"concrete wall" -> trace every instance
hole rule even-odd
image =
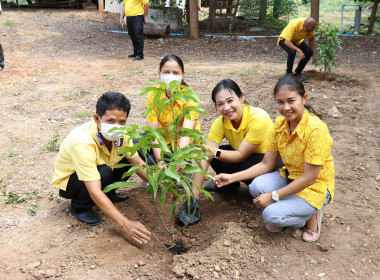
[[[163,24],[170,24],[170,29],[172,33],[178,31],[181,26],[183,10],[175,7],[160,7],[156,9],[152,6],[150,6],[148,17],[148,22]],[[120,3],[116,0],[105,0],[105,10],[112,13],[116,13],[120,14],[122,11],[122,2]]]

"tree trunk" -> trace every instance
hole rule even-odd
[[[199,37],[199,27],[198,8],[198,1],[196,0],[189,0],[190,10],[190,18],[189,16],[190,22],[190,37],[193,39],[198,39]]]
[[[273,16],[278,19],[280,15],[281,5],[281,0],[273,0]]]
[[[144,35],[156,37],[165,37],[169,36],[170,32],[170,25],[168,24],[159,24],[149,23],[144,25]]]
[[[373,30],[375,20],[376,16],[376,13],[378,8],[379,0],[374,0],[374,2],[370,18],[368,29],[368,33],[371,33]]]
[[[310,16],[315,19],[318,24],[319,22],[319,11],[320,1],[318,0],[311,0],[311,14]]]
[[[266,18],[267,10],[267,0],[261,0],[259,6],[260,4],[259,9],[259,20],[262,21]]]
[[[210,0],[209,11],[209,20],[210,28],[211,32],[215,32],[215,17],[216,5],[216,1],[218,0]]]

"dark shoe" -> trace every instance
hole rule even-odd
[[[134,59],[134,60],[138,61],[136,60],[142,60],[145,58],[142,56],[135,56]]]
[[[121,202],[126,200],[130,197],[122,195],[116,193],[112,193],[112,194],[107,195],[112,202],[115,203]]]
[[[199,206],[199,202],[193,197],[191,197],[190,207],[190,211],[187,210],[189,210],[187,201],[183,204],[179,210],[176,215],[176,223],[181,226],[192,226],[198,223],[201,219],[201,212]]]
[[[75,217],[81,222],[85,223],[90,226],[94,226],[100,224],[101,222],[101,221],[97,214],[96,214],[90,209],[74,210],[72,207],[70,210],[70,214]]]
[[[240,188],[240,183],[238,182],[225,186],[219,188],[214,184],[212,180],[208,180],[204,186],[204,190],[208,191],[209,192],[235,192],[239,190]]]
[[[305,76],[301,74],[297,73],[295,73],[295,76],[302,80],[303,81],[305,81],[309,79]]]
[[[128,58],[133,58],[137,56],[134,54],[130,54],[132,55],[128,55]]]
[[[296,75],[292,72],[287,72],[285,75],[285,77],[289,76],[293,76]]]

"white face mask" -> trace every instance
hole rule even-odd
[[[166,83],[167,87],[169,87],[170,82],[175,80],[179,82],[180,84],[182,80],[182,75],[177,75],[169,74],[165,75],[161,74],[160,77],[161,77],[161,81],[165,83]]]
[[[125,126],[106,123],[101,122],[100,118],[101,128],[100,132],[104,138],[110,141],[115,141],[119,139],[122,135],[120,130],[116,130],[109,132],[107,132],[113,128],[123,127]]]

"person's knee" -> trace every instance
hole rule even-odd
[[[294,50],[290,49],[289,51],[288,49],[288,56],[292,58],[294,58],[295,57],[297,52]]]
[[[312,57],[313,53],[312,49],[311,48],[307,48],[304,53],[305,55],[305,57],[306,59],[310,59]]]
[[[262,193],[264,193],[263,187],[265,186],[261,183],[261,181],[256,178],[249,184],[249,190],[250,194],[254,197],[256,197]]]
[[[113,181],[113,169],[106,165],[100,165],[102,166],[98,166],[98,170],[101,178],[102,188],[103,188],[108,185],[112,183]]]

